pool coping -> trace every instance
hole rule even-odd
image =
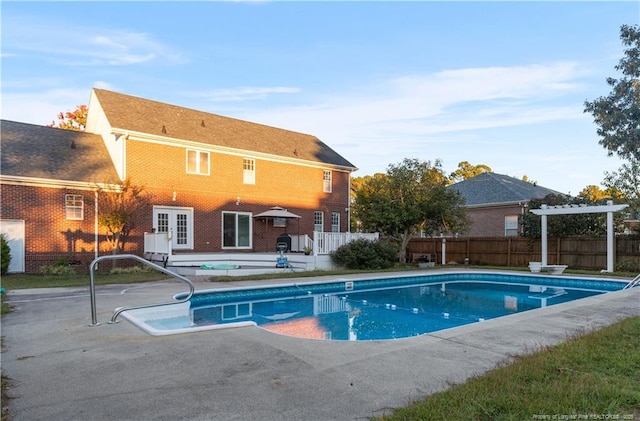
[[[469,273],[487,275],[499,275],[530,280],[539,279],[546,282],[532,282],[528,285],[543,285],[550,279],[583,281],[591,279],[599,282],[616,283],[623,287],[628,282],[617,278],[593,277],[539,273],[525,273],[490,270],[449,270],[433,273],[414,274],[410,273],[403,273],[390,276],[381,275],[344,278],[339,276],[335,278],[318,281],[280,283],[257,286],[248,286],[205,289],[196,291],[195,295],[216,294],[214,293],[251,291],[258,289],[268,289],[295,288],[303,290],[305,286],[321,285],[345,284],[345,292],[351,291],[346,285],[350,283],[352,288],[355,283],[382,280],[396,279],[400,280],[428,276],[468,275]],[[154,336],[163,336],[248,327],[253,326],[264,329],[253,321],[245,321],[170,329],[158,329],[146,322],[156,315],[165,315],[175,313],[183,316],[189,313],[189,302],[166,305],[156,308],[145,308],[123,311],[120,316],[147,334]],[[417,336],[432,334],[445,330],[455,329],[468,325],[463,325],[431,332],[427,332]],[[448,280],[448,282],[485,282],[473,280]],[[179,299],[186,294],[175,294],[174,299]],[[408,338],[378,339],[379,340],[399,340]],[[428,283],[438,283],[440,280],[424,281]],[[500,316],[498,318],[512,316],[519,313]],[[606,294],[616,291],[602,291]],[[494,318],[479,321],[485,322]],[[360,292],[356,288],[353,292]],[[529,284],[527,280],[523,285]],[[554,305],[562,305],[567,303],[562,303]]]
[[[492,369],[518,355],[563,342],[576,335],[601,328],[627,317],[640,316],[640,288],[619,291],[416,337],[395,340],[351,342],[293,338],[251,327],[191,335],[149,336],[128,322],[90,327],[89,297],[85,290],[75,288],[44,292],[32,290],[8,291],[8,300],[15,310],[2,318],[3,342],[2,373],[13,380],[10,405],[15,421],[49,419],[106,421],[144,419],[239,420],[281,421],[287,419],[302,419],[314,421],[365,419],[385,414],[416,399],[445,389]],[[99,320],[106,321],[115,307],[139,302],[143,298],[161,301],[181,287],[170,281],[141,285],[98,286]],[[197,282],[198,289],[210,287],[209,282]],[[229,288],[243,283],[235,282],[226,284]]]

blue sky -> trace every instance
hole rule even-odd
[[[604,171],[616,171],[622,162],[601,148],[591,116],[583,113],[584,101],[610,94],[605,78],[619,76],[614,67],[623,55],[619,34],[620,25],[640,23],[640,1],[577,2],[429,2],[262,2],[2,2],[2,119],[46,125],[61,111],[73,110],[77,104],[87,104],[92,86],[191,108],[316,135],[359,168],[355,177],[382,172],[405,158],[440,159],[446,172],[454,171],[460,161],[489,165],[495,172],[537,181],[540,185],[574,195],[588,185],[600,185]]]

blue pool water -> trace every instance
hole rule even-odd
[[[178,333],[196,330],[253,325],[281,334],[316,339],[347,340],[380,340],[410,337],[579,299],[622,289],[624,283],[611,280],[507,274],[461,272],[420,276],[408,276],[350,281],[342,280],[325,283],[293,284],[269,287],[197,292],[188,303],[171,308],[144,309],[128,311],[123,316],[152,334]]]

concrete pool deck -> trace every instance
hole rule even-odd
[[[575,334],[600,328],[627,317],[640,314],[640,288],[629,289],[412,338],[398,340],[362,342],[318,341],[283,336],[252,327],[199,332],[166,336],[150,336],[125,320],[115,324],[107,324],[114,309],[121,306],[167,301],[174,294],[186,289],[174,280],[141,284],[97,286],[98,327],[90,327],[91,317],[88,288],[57,288],[8,291],[7,300],[15,309],[2,318],[2,374],[12,379],[10,408],[14,421],[31,420],[262,420],[361,420],[390,413],[393,409],[490,370],[516,354],[528,353],[543,346],[556,344]],[[196,290],[266,284],[313,282],[315,278],[260,281],[235,281],[222,284],[196,280]],[[365,278],[360,275],[339,278]]]

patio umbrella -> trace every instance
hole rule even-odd
[[[281,207],[275,207],[271,208],[267,211],[254,215],[254,218],[301,218],[300,216],[288,211]]]
[[[302,217],[300,216],[288,211],[281,207],[275,206],[264,212],[254,215],[254,218],[261,218],[266,221],[268,219],[276,219],[280,218],[288,220],[289,219],[298,219]],[[265,235],[266,233],[267,225],[265,222]],[[286,225],[285,227],[285,234],[286,232]],[[265,243],[265,247],[269,247],[266,245]]]

